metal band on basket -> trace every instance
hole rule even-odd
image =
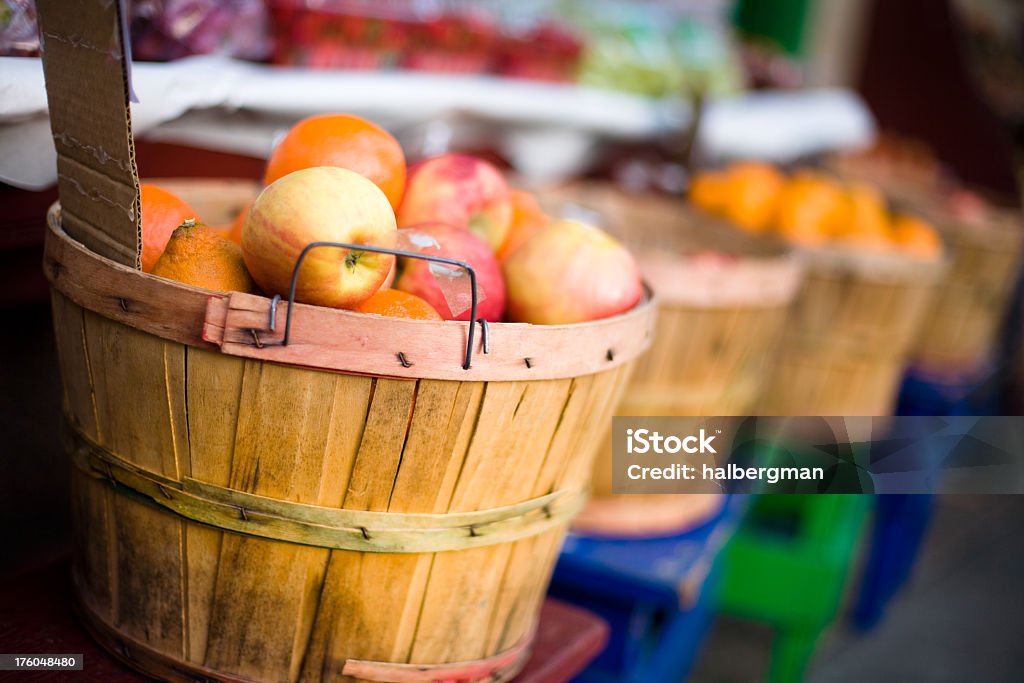
[[[298,544],[335,549],[385,553],[425,553],[467,549],[509,542],[540,534],[567,524],[583,505],[584,495],[580,492],[559,491],[514,505],[480,511],[436,514],[381,512],[331,508],[270,498],[210,484],[186,477],[180,481],[152,473],[127,462],[68,427],[74,463],[86,474],[109,482],[141,502],[157,505],[187,519],[235,532]]]

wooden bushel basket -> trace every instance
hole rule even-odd
[[[615,415],[625,416],[683,416],[742,415],[754,410],[787,316],[802,279],[802,264],[780,245],[754,239],[709,216],[692,211],[680,200],[632,195],[608,185],[592,184],[571,186],[548,193],[543,199],[550,205],[573,205],[601,213],[610,228],[635,254],[645,278],[657,294],[659,310],[655,336],[648,351],[638,361]],[[595,460],[593,496],[572,526],[579,532],[612,536],[648,536],[675,533],[700,522],[719,508],[722,497],[712,493],[689,495],[644,494],[613,495],[611,436],[606,438]],[[702,265],[700,253],[714,250],[732,256],[736,261],[722,267]]]
[[[277,305],[278,326],[269,324],[271,299],[240,293],[215,294],[138,271],[138,180],[134,166],[122,61],[116,4],[95,0],[68,7],[53,0],[40,0],[40,18],[46,39],[45,68],[59,162],[61,206],[50,211],[44,268],[50,280],[69,448],[73,460],[74,586],[82,620],[102,645],[131,666],[164,680],[502,681],[512,677],[526,658],[537,615],[564,531],[582,503],[596,446],[621,395],[632,362],[645,348],[655,320],[651,299],[618,317],[573,326],[489,325],[486,353],[478,335],[469,369],[462,369],[470,323],[403,320],[294,304],[290,345],[280,345],[287,303]],[[189,195],[200,215],[215,216],[239,194],[215,192]],[[88,94],[70,83],[88,73]]]
[[[944,261],[929,262],[895,255],[825,249],[803,251],[808,268],[806,280],[794,306],[760,404],[766,415],[878,416],[891,414],[910,351],[947,265]]]
[[[950,266],[940,282],[914,342],[909,361],[916,367],[938,377],[972,375],[984,369],[991,360],[1000,326],[1006,316],[1024,254],[1024,216],[1019,209],[1006,208],[999,198],[990,198],[993,206],[1004,206],[990,209],[985,220],[969,224],[956,218],[945,206],[947,200],[942,186],[931,176],[905,177],[882,168],[845,163],[841,159],[833,162],[832,170],[841,177],[872,183],[883,189],[894,206],[922,216],[939,230],[949,255]]]
[[[923,323],[912,353],[912,363],[926,371],[941,374],[976,372],[990,362],[999,329],[1005,317],[1021,263],[1024,240],[1024,218],[1019,211],[996,210],[990,222],[979,225],[966,225],[922,206],[922,211],[941,231],[951,254],[952,265],[941,283]]]

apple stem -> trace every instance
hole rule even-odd
[[[354,271],[355,267],[358,262],[360,257],[362,256],[362,252],[353,250],[348,252],[345,257],[344,262],[345,267],[350,271]]]

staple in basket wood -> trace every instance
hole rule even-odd
[[[639,360],[615,415],[674,415],[678,416],[743,415],[754,409],[792,301],[800,285],[803,267],[782,245],[756,240],[708,216],[693,212],[681,200],[633,195],[605,184],[579,184],[544,193],[542,200],[555,212],[572,215],[574,211],[593,211],[635,254],[644,276],[658,294],[659,312],[655,336],[650,348]],[[595,462],[593,496],[573,528],[590,533],[637,536],[676,532],[712,514],[720,502],[715,494],[681,495],[613,495],[611,442],[607,438]],[[737,259],[726,266],[700,259],[700,254],[712,251],[728,254]]]
[[[475,347],[471,369],[462,369],[468,323],[392,319],[295,304],[292,343],[280,346],[281,328],[269,326],[270,299],[246,294],[216,294],[139,272],[138,265],[138,182],[133,161],[117,3],[90,0],[70,6],[39,0],[45,71],[59,161],[61,206],[50,211],[44,268],[51,283],[68,447],[73,461],[74,581],[77,604],[85,623],[101,644],[129,665],[166,680],[504,681],[514,675],[526,657],[541,600],[567,524],[581,503],[598,437],[609,420],[634,358],[645,348],[655,317],[650,299],[622,316],[575,326],[490,325],[488,354]],[[201,216],[226,212],[223,186],[203,197],[189,196]],[[88,76],[89,91],[74,87]]]

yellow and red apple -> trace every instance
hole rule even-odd
[[[635,306],[642,296],[643,287],[638,268],[632,256],[624,246],[605,232],[593,226],[575,220],[560,220],[534,234],[503,263],[503,270],[508,294],[508,318],[513,321],[537,324],[570,324],[609,317],[623,312]]]
[[[477,317],[493,322],[502,321],[505,312],[506,290],[500,267],[490,247],[476,235],[464,229],[439,223],[427,223],[402,230],[403,236],[421,253],[463,261],[473,267],[476,277],[479,296]],[[424,299],[447,320],[469,320],[471,291],[467,274],[461,269],[451,270],[446,266],[437,267],[422,259],[402,258],[400,273],[393,286]],[[454,312],[449,304],[450,297],[457,297],[461,304]],[[438,282],[450,273],[462,281]]]
[[[506,181],[498,169],[484,160],[461,154],[445,154],[421,161],[410,168],[404,196],[397,212],[398,225],[402,228],[432,222],[443,223],[454,227],[468,229],[481,238],[493,251],[497,251],[505,241],[512,219],[512,206]]]
[[[293,269],[300,253],[310,242],[329,241],[393,248],[396,231],[396,220],[388,199],[375,184],[358,173],[340,167],[314,167],[291,173],[277,180],[262,191],[251,207],[242,233],[241,246],[246,265],[253,278],[265,293],[287,295]],[[298,278],[296,300],[305,303],[340,308],[353,308],[381,289],[394,263],[394,256],[365,251],[330,248],[319,248],[311,251],[304,260]]]

